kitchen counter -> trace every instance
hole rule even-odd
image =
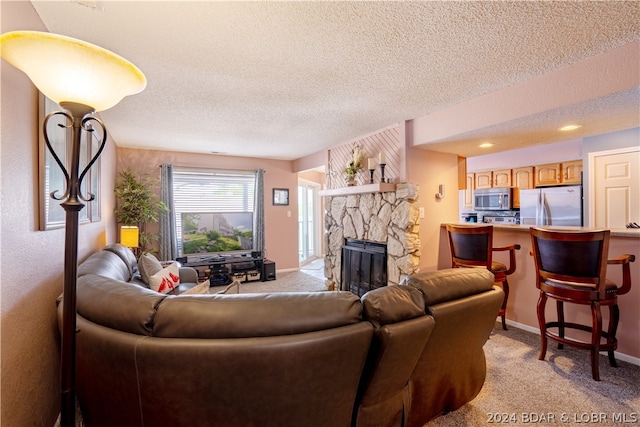
[[[500,230],[521,231],[528,232],[530,227],[535,227],[553,230],[592,230],[595,228],[572,226],[537,226],[513,224],[498,224],[494,223],[490,224],[482,223],[459,223],[463,225],[479,226],[484,225],[493,225],[494,230]],[[636,238],[640,239],[640,229],[616,228],[611,230],[611,237],[621,237]],[[446,226],[446,224],[442,224],[442,228]]]

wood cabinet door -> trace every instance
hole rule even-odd
[[[475,189],[493,188],[493,176],[492,171],[486,171],[482,172],[475,172]]]
[[[493,171],[493,187],[512,187],[512,169],[505,169],[503,170],[499,170]]]
[[[464,196],[463,203],[464,207],[473,207],[473,194],[475,178],[474,173],[469,173],[471,174],[466,174],[466,187],[464,191]]]
[[[561,163],[553,163],[547,164],[539,165],[535,167],[535,187],[557,185],[562,183],[561,167]]]
[[[531,166],[527,167],[523,167],[517,168],[512,169],[512,177],[514,190],[513,191],[513,204],[514,208],[520,208],[520,194],[519,190],[524,189],[529,189],[534,188],[534,168]]]
[[[581,173],[583,169],[583,163],[580,159],[576,161],[564,162],[562,165],[562,180],[564,184],[581,184]]]

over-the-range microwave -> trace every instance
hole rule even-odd
[[[479,189],[474,191],[474,210],[508,210],[512,209],[512,188],[506,187],[500,187],[502,188]]]

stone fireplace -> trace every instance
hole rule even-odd
[[[419,267],[420,252],[418,190],[417,184],[401,183],[399,184],[366,185],[341,189],[324,191],[325,226],[325,246],[326,250],[324,272],[329,289],[341,289],[342,250],[347,238],[386,244],[387,258],[387,280],[389,285],[399,284],[405,276],[416,272]]]

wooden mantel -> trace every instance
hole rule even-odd
[[[341,196],[366,193],[389,192],[396,191],[396,184],[386,183],[375,183],[373,184],[369,184],[352,186],[335,189],[321,190],[317,193],[321,196]]]

